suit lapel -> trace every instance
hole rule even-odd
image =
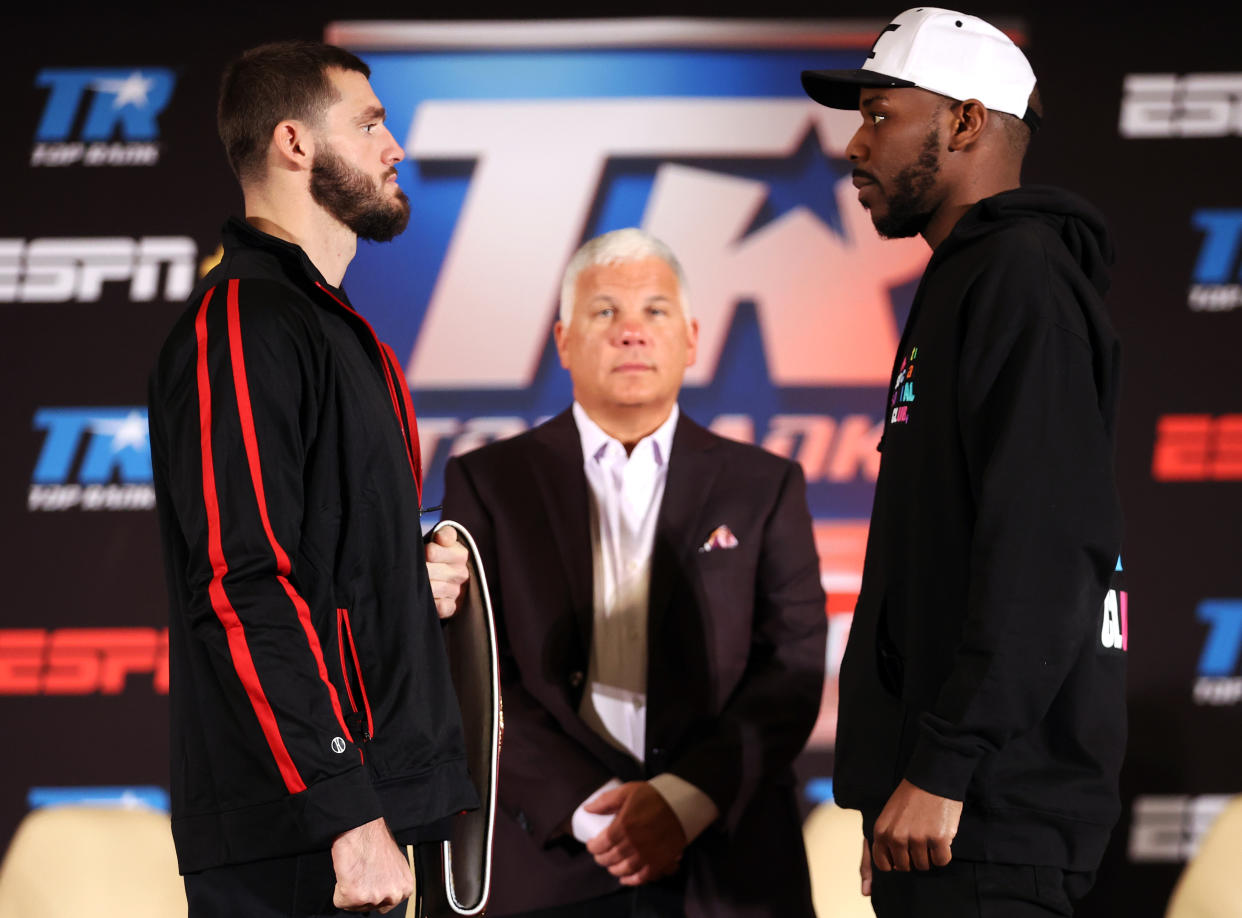
[[[589,650],[593,626],[593,568],[590,523],[590,498],[584,471],[580,437],[571,412],[567,410],[535,429],[534,439],[540,448],[533,461],[533,471],[551,527],[583,643],[584,660]]]
[[[648,628],[649,640],[659,634],[665,613],[689,564],[690,557],[703,537],[701,518],[719,468],[719,461],[713,448],[715,439],[709,432],[682,414],[675,431],[664,492],[658,517],[652,556]]]

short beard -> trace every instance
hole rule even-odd
[[[312,167],[309,188],[313,200],[353,232],[358,238],[386,243],[405,230],[409,221],[410,209],[408,198],[399,188],[392,200],[387,200],[381,184],[379,188],[367,174],[351,167],[330,148],[322,147],[317,153]]]
[[[935,209],[924,199],[933,186],[940,167],[940,137],[938,128],[934,128],[927,137],[923,148],[916,162],[902,170],[893,181],[893,192],[887,196],[888,212],[879,218],[872,212],[873,223],[878,233],[885,238],[904,238],[916,236],[924,231]]]

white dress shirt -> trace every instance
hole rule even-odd
[[[593,633],[587,683],[579,711],[585,722],[608,742],[642,762],[645,757],[648,605],[652,554],[656,524],[667,478],[668,460],[679,415],[676,403],[666,421],[654,432],[637,443],[627,457],[625,447],[594,423],[577,401],[572,410],[580,436],[586,478],[590,488],[594,597]],[[718,816],[718,809],[705,793],[678,776],[666,772],[649,780],[673,810],[690,842]],[[594,793],[573,813],[572,833],[585,844],[612,821],[612,815],[587,814],[582,808],[599,794],[622,783],[614,778]]]

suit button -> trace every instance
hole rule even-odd
[[[653,746],[650,751],[650,754],[648,758],[654,759],[662,756],[664,752],[663,747]]]
[[[584,673],[578,669],[569,674],[569,679],[568,679],[570,686],[576,688],[581,686],[584,680]]]
[[[529,821],[526,815],[523,811],[519,811],[516,815],[516,820],[521,829],[529,834],[531,833]]]

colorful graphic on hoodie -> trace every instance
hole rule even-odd
[[[907,357],[903,358],[902,363],[892,388],[890,403],[890,423],[908,423],[910,407],[915,400],[914,385],[913,381],[915,368],[915,361],[918,355],[917,345],[911,351]]]

